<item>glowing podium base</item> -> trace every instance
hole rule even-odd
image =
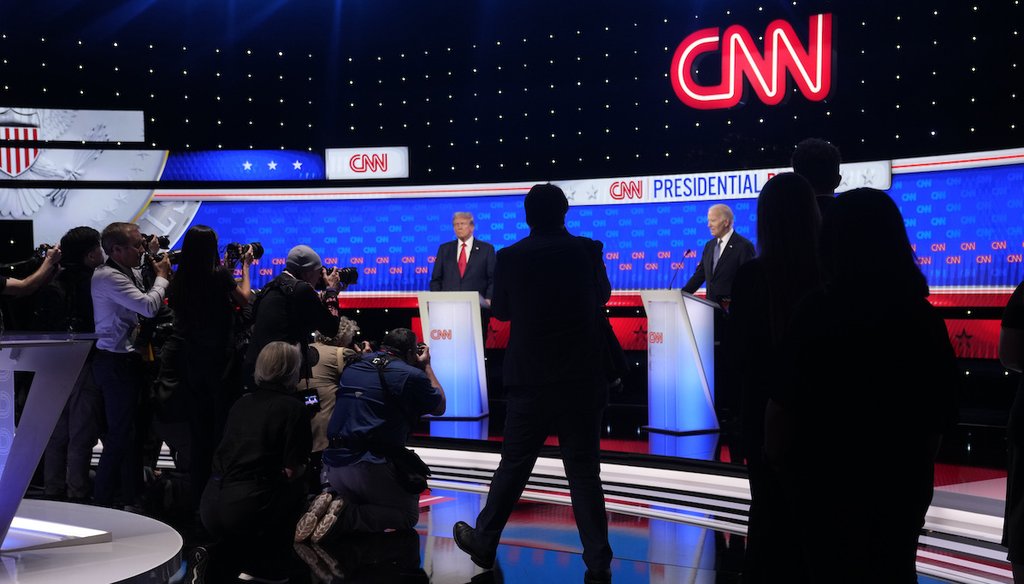
[[[651,432],[681,435],[717,432],[719,428],[714,403],[714,312],[719,309],[717,304],[677,290],[654,290],[641,292],[648,323],[648,347],[649,423],[646,429]]]
[[[447,410],[444,416],[431,418],[437,420],[478,420],[488,415],[488,400],[481,315],[480,296],[477,292],[426,292],[418,294],[418,299],[424,339],[430,350],[432,368],[446,394]]]

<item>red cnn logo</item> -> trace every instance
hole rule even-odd
[[[649,344],[664,344],[664,334],[660,332],[649,332],[649,336],[648,340]]]
[[[388,167],[388,155],[386,154],[357,154],[352,156],[349,161],[349,166],[352,171],[359,173],[370,172],[387,171]]]
[[[452,340],[452,331],[449,329],[432,329],[430,332],[430,338],[433,340]]]
[[[632,181],[616,181],[611,184],[609,191],[610,197],[614,200],[622,200],[626,198],[631,199],[642,199],[643,195],[643,180],[634,180]]]
[[[789,23],[778,19],[770,23],[765,32],[765,49],[763,57],[758,51],[750,34],[744,27],[737,25],[729,26],[720,37],[718,28],[704,29],[691,34],[678,46],[673,57],[671,77],[674,91],[682,102],[695,109],[721,109],[734,107],[742,101],[744,75],[748,79],[759,99],[767,105],[777,105],[787,96],[786,70],[790,73],[802,94],[811,101],[821,101],[827,97],[831,87],[832,65],[832,14],[818,14],[810,17],[809,40],[806,50]],[[693,77],[696,62],[704,54],[718,50],[721,44],[721,83],[713,86],[700,85]]]

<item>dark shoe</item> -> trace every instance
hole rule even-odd
[[[602,570],[592,570],[588,569],[585,573],[584,580],[584,584],[610,584],[612,581],[612,575],[611,571],[606,569]]]
[[[453,528],[453,534],[454,540],[458,547],[470,556],[472,561],[478,566],[484,569],[492,569],[494,565],[496,551],[486,551],[477,539],[476,530],[463,521],[458,521]]]

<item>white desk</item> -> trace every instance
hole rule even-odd
[[[108,584],[112,582],[151,583],[165,583],[181,566],[183,540],[174,529],[158,521],[141,515],[105,508],[50,501],[24,500],[18,509],[17,516],[108,531],[112,537],[112,542],[0,554],[0,583],[35,584],[49,584],[65,582],[76,584]]]

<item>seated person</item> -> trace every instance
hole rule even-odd
[[[309,417],[301,400],[293,393],[298,381],[302,359],[297,345],[276,341],[266,345],[260,352],[255,365],[256,391],[239,399],[230,410],[222,440],[214,455],[211,477],[203,494],[200,509],[202,523],[210,533],[223,541],[210,554],[210,582],[231,581],[241,571],[248,575],[242,579],[259,579],[265,582],[287,581],[286,571],[291,552],[292,527],[301,513],[305,495],[303,477],[311,447]]]
[[[318,542],[333,529],[340,532],[378,532],[413,528],[419,519],[419,494],[407,485],[403,488],[404,459],[416,456],[405,449],[406,439],[417,419],[424,414],[442,415],[446,409],[445,394],[431,368],[429,351],[425,345],[417,345],[415,334],[410,329],[398,328],[386,334],[379,351],[367,354],[345,367],[341,375],[334,411],[328,424],[327,434],[330,443],[323,456],[323,475],[339,497],[332,502],[330,493],[325,493],[316,499],[296,527],[295,540],[301,541],[312,535],[313,542]]]

